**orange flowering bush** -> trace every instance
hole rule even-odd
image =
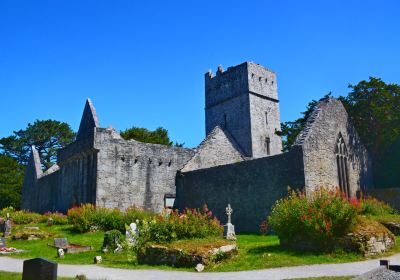
[[[358,201],[349,201],[338,189],[332,190],[321,188],[314,191],[311,195],[307,197],[304,192],[298,192],[291,190],[288,196],[276,202],[272,209],[271,214],[268,219],[269,223],[280,238],[281,244],[289,246],[301,241],[313,244],[313,248],[328,248],[334,245],[336,239],[344,236],[349,229],[355,222],[360,209],[361,205]]]
[[[383,202],[371,197],[362,197],[359,201],[359,202],[361,206],[361,214],[366,215],[370,215],[374,216],[392,214],[396,214],[396,210],[394,209],[389,205]]]
[[[213,217],[212,212],[205,205],[202,210],[196,209],[185,209],[183,213],[179,213],[178,210],[166,212],[153,218],[153,220],[149,222],[148,237],[151,242],[161,243],[170,242],[175,240],[195,238],[203,238],[211,236],[222,236],[223,232],[223,228],[217,218]]]

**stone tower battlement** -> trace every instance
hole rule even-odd
[[[282,147],[281,138],[274,133],[280,130],[280,120],[279,103],[277,91],[276,74],[262,66],[253,62],[246,62],[239,65],[228,68],[225,72],[221,66],[219,66],[215,76],[210,70],[205,75],[205,100],[206,122],[206,133],[208,135],[213,130],[215,126],[219,126],[230,133],[244,152],[245,156],[257,158],[281,153]]]

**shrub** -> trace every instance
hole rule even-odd
[[[367,215],[378,216],[380,215],[395,214],[396,212],[391,206],[385,203],[374,198],[368,197],[366,198],[362,198],[360,199],[361,209],[360,214]]]
[[[63,225],[68,224],[68,217],[65,215],[61,213],[57,212],[48,212],[44,213],[42,218],[42,222],[47,222],[48,219],[51,218],[53,219],[53,224],[58,225]]]
[[[75,207],[68,210],[68,221],[73,225],[75,229],[81,232],[86,232],[92,230],[102,230],[106,231],[116,229],[122,232],[125,230],[125,224],[129,224],[139,219],[151,219],[155,214],[140,209],[134,208],[129,208],[124,212],[118,209],[111,209],[99,207],[96,207],[90,204],[84,204],[79,207]]]
[[[177,240],[197,238],[215,237],[222,236],[223,232],[223,228],[218,220],[211,213],[206,206],[201,210],[195,209],[185,209],[183,213],[179,213],[178,211],[168,211],[154,217],[150,220],[143,220],[139,221],[139,237],[136,241],[135,245],[131,249],[136,254],[143,250],[148,243],[169,243]]]
[[[110,251],[114,251],[117,247],[118,246],[116,245],[121,243],[123,239],[123,235],[122,234],[119,230],[112,230],[105,232],[104,237],[103,246],[101,247],[109,249]]]
[[[84,204],[79,207],[74,207],[70,209],[69,209],[67,214],[69,223],[72,224],[75,229],[81,232],[85,232],[89,231],[94,222],[95,212],[96,211],[94,206],[90,204]]]
[[[6,213],[10,213],[10,217],[12,221],[16,224],[20,225],[24,225],[33,223],[37,223],[41,222],[42,218],[42,215],[23,210],[17,211],[13,211],[15,210],[8,208],[6,208],[2,210],[1,216],[6,216]]]
[[[276,202],[272,209],[271,214],[268,219],[269,222],[279,237],[282,245],[290,247],[296,247],[304,244],[308,244],[316,250],[333,248],[336,239],[342,237],[355,222],[359,210],[359,206],[347,200],[345,196],[338,190],[329,190],[321,188],[316,190],[308,197],[302,192],[290,191],[288,196]]]

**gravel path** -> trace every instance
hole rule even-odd
[[[167,280],[199,279],[216,280],[237,280],[241,279],[263,280],[268,279],[268,280],[310,277],[331,276],[348,276],[359,275],[378,267],[380,261],[377,259],[351,263],[337,264],[327,264],[287,267],[248,271],[234,272],[221,272],[217,273],[207,272],[200,273],[194,272],[183,272],[155,270],[136,270],[109,268],[95,265],[74,265],[58,264],[58,276],[74,277],[78,274],[84,274],[90,279],[124,280],[129,279],[152,280],[160,279]],[[22,272],[23,264],[24,260],[6,257],[0,257],[0,271]],[[400,264],[400,254],[397,254],[387,258],[391,260],[391,264]]]

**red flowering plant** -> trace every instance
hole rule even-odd
[[[68,224],[68,217],[62,213],[58,212],[45,212],[43,215],[42,223],[43,222],[47,222],[47,221],[50,217],[53,221],[53,224],[57,225],[61,225]]]
[[[163,214],[159,215],[149,223],[149,240],[159,243],[169,242],[180,239],[203,238],[213,236],[222,236],[223,228],[218,220],[213,215],[206,205],[201,210],[197,209],[185,209],[181,214],[177,210],[165,212]]]
[[[288,196],[276,202],[272,209],[271,214],[268,219],[269,223],[280,238],[282,245],[287,246],[297,245],[303,242],[310,244],[316,249],[329,248],[334,245],[337,238],[343,237],[348,230],[355,222],[359,206],[352,203],[337,189],[333,190],[322,188],[318,188],[307,197],[304,192],[289,190]]]

